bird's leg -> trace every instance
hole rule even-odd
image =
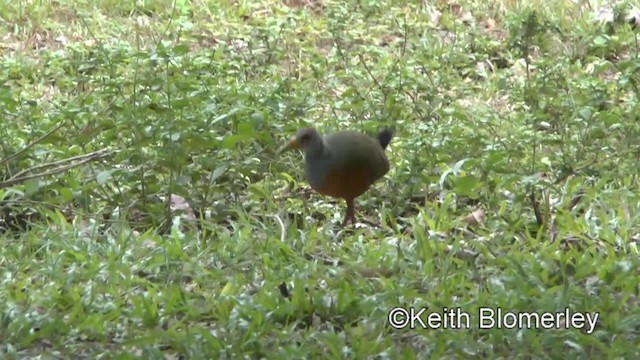
[[[341,226],[344,227],[350,220],[354,226],[356,222],[355,218],[354,199],[346,199],[347,206],[345,216]]]

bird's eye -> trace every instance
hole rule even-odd
[[[310,136],[307,134],[306,134],[301,137],[301,141],[304,141],[302,142],[309,140]]]

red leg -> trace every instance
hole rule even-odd
[[[350,220],[354,226],[356,222],[355,218],[354,199],[346,199],[347,205],[345,216],[341,226],[344,227]]]

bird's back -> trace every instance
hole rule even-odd
[[[331,163],[338,169],[347,169],[355,167],[366,166],[370,172],[371,183],[386,174],[389,169],[389,163],[381,143],[376,139],[368,135],[352,131],[342,131],[326,135],[324,139],[325,144],[329,150],[331,158]]]

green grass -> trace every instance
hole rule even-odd
[[[505,358],[637,358],[640,354],[639,274],[640,210],[638,167],[640,54],[637,31],[627,20],[635,2],[616,6],[612,22],[598,21],[599,2],[435,1],[137,1],[1,1],[0,21],[0,195],[3,211],[0,217],[0,350],[2,358],[224,359],[229,358]],[[349,129],[372,133],[386,126],[396,129],[388,153],[393,169],[356,203],[359,226],[340,230],[345,203],[310,192],[302,174],[302,156],[294,152],[277,157],[276,151],[297,128],[312,124],[324,132]],[[481,307],[500,307],[506,311],[599,313],[594,333],[579,329],[479,329],[477,313]],[[428,307],[430,311],[455,308],[471,314],[471,329],[392,329],[386,316],[395,307]],[[189,204],[172,203],[169,193],[187,199]],[[193,220],[179,210],[193,211]],[[473,212],[480,221],[468,221]]]

